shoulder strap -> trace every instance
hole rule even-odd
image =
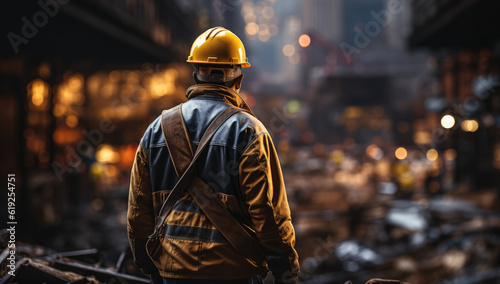
[[[176,202],[181,198],[185,190],[190,183],[195,169],[194,165],[199,156],[209,143],[212,137],[221,125],[232,115],[242,110],[235,107],[230,107],[219,114],[211,123],[206,130],[194,154],[194,156],[183,173],[178,172],[180,179],[174,187],[160,209],[156,222],[154,232],[150,237],[163,237],[165,227],[164,224],[166,218],[171,211]],[[165,140],[172,159],[179,159],[181,154],[187,154],[189,150],[181,147],[184,138],[187,133],[182,133],[184,126],[181,110],[181,105],[174,108],[163,112],[161,125]],[[179,123],[177,124],[169,123],[167,117]],[[179,150],[182,152],[173,152],[170,148]]]
[[[181,105],[176,106],[176,107],[163,111],[161,121],[161,126],[165,141],[174,166],[174,170],[179,178],[182,175],[191,162],[193,155],[193,150],[190,142],[186,148],[186,137],[189,137],[182,114],[182,110]]]
[[[234,249],[244,256],[255,266],[261,266],[256,262],[264,260],[264,255],[256,238],[243,228],[239,221],[230,214],[212,189],[200,178],[194,175],[190,177],[191,182],[187,189],[194,200],[212,223],[231,245]],[[169,151],[176,149],[176,153],[170,152],[173,163],[179,175],[185,174],[190,165],[194,163],[195,158],[192,159],[192,154],[187,150],[192,148],[191,143],[181,112],[176,112],[178,118],[171,120],[176,121],[177,125],[172,125],[173,128],[178,128],[174,131],[164,132]],[[232,113],[245,110],[234,107],[230,107]],[[196,152],[198,152],[202,145],[201,141]],[[216,125],[215,118],[211,125]],[[180,119],[183,123],[178,123]],[[210,130],[206,129],[206,133]]]

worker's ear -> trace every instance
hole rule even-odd
[[[244,74],[242,74],[236,78],[235,84],[234,86],[236,91],[239,91],[241,88],[242,80],[244,76]]]

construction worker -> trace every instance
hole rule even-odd
[[[128,236],[136,265],[153,278],[154,283],[262,283],[268,272],[272,272],[276,283],[297,283],[299,268],[298,256],[294,248],[295,236],[280,165],[271,137],[261,122],[255,117],[246,103],[239,95],[243,80],[242,68],[250,67],[243,44],[237,36],[225,28],[215,27],[204,32],[194,41],[187,62],[193,63],[195,84],[188,89],[186,95],[189,100],[180,106],[182,120],[193,149],[185,150],[188,154],[196,148],[210,123],[222,112],[230,107],[236,107],[242,110],[228,118],[218,129],[196,163],[196,175],[213,190],[220,202],[245,230],[255,237],[253,243],[248,243],[249,249],[262,252],[262,259],[253,259],[241,252],[244,246],[234,247],[225,231],[232,228],[217,227],[207,217],[203,207],[187,191],[175,203],[164,221],[160,247],[148,256],[145,246],[148,238],[154,231],[160,209],[182,175],[175,166],[174,156],[169,153],[168,140],[162,131],[162,116],[158,117],[147,129],[138,147],[131,174],[128,210]],[[172,129],[163,129],[167,134]]]

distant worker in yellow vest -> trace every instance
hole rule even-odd
[[[201,34],[193,43],[187,62],[193,63],[195,84],[188,89],[186,94],[188,101],[172,109],[164,111],[147,129],[138,147],[131,174],[128,210],[128,235],[135,262],[146,273],[151,275],[154,283],[204,283],[262,283],[269,271],[273,274],[276,283],[297,283],[299,268],[298,254],[295,250],[295,235],[280,164],[270,135],[264,126],[254,115],[246,103],[239,95],[243,80],[242,68],[250,67],[243,43],[234,33],[222,27],[214,27]]]

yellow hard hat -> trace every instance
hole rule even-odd
[[[187,60],[190,63],[209,64],[232,65],[241,65],[241,67],[250,67],[243,43],[234,33],[222,27],[216,27],[209,29],[200,35],[194,42],[191,48],[190,54]]]

